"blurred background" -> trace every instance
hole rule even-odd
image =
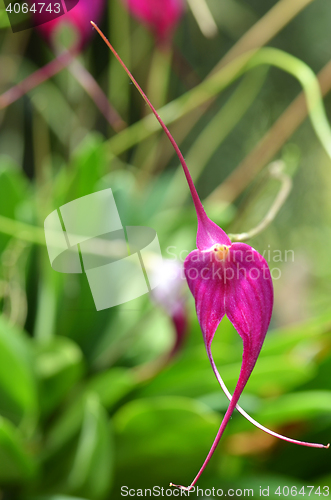
[[[184,280],[179,277],[185,255],[195,248],[196,217],[185,180],[172,147],[127,75],[88,22],[96,20],[161,114],[183,151],[208,215],[228,233],[250,231],[265,217],[282,186],[270,173],[269,163],[280,159],[284,174],[294,187],[270,226],[248,242],[267,258],[274,277],[275,303],[271,325],[262,352],[241,400],[241,406],[260,423],[293,438],[327,444],[331,439],[331,210],[331,160],[316,133],[308,117],[300,80],[304,63],[319,76],[327,115],[331,116],[330,3],[324,0],[151,0],[83,0],[67,14],[41,26],[12,33],[4,2],[0,0],[0,479],[0,499],[37,500],[83,499],[87,500],[120,499],[122,484],[134,489],[191,483],[210,447],[228,403],[210,368],[191,296]],[[111,187],[123,225],[149,226],[157,231],[163,256],[177,277],[162,291],[97,313],[85,274],[59,274],[50,267],[42,224],[49,213],[71,200]],[[286,496],[293,485],[292,496],[307,484],[316,487],[310,497],[327,496],[331,480],[331,452],[287,444],[256,429],[236,411],[215,454],[199,482],[200,488],[254,488],[254,496],[269,486],[270,499]],[[229,390],[233,391],[241,367],[242,341],[226,317],[221,323],[213,341],[214,359]],[[284,72],[286,53],[293,56]],[[261,56],[263,64],[249,62]],[[267,46],[283,51],[265,52]]]

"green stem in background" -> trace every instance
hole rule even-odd
[[[152,58],[147,85],[148,88],[147,95],[151,96],[151,102],[157,102],[156,109],[166,104],[170,78],[173,53],[171,45],[167,45],[161,49],[157,46],[155,47]],[[133,164],[139,167],[137,182],[138,189],[147,182],[150,181],[150,176],[158,163],[158,159],[163,150],[163,141],[156,135],[148,140],[141,142],[137,148],[136,152],[133,159]]]
[[[0,88],[6,88],[11,82],[15,81],[20,65],[21,59],[30,37],[30,30],[26,30],[16,33],[14,37],[12,35],[11,30],[6,30],[4,39],[1,46],[0,67],[6,67],[6,71],[0,73]],[[0,127],[1,125],[6,111],[5,110],[0,113]],[[7,14],[5,11],[6,18],[9,19]]]
[[[130,21],[128,11],[123,6],[121,1],[113,1],[109,3],[109,22],[108,20],[111,41],[119,50],[125,59],[130,62],[131,60],[131,38]],[[116,108],[126,122],[128,119],[128,113],[130,101],[130,83],[119,67],[111,57],[109,68],[109,100]]]
[[[150,95],[157,109],[165,105],[168,91],[171,68],[172,52],[171,47],[167,47],[161,50],[158,46],[155,46],[152,56],[149,72],[147,86],[148,95]]]
[[[23,241],[11,238],[0,256],[0,270],[3,286],[0,292],[0,297],[3,301],[2,313],[7,317],[10,323],[21,327],[25,324],[27,313],[27,300],[25,282],[26,284],[26,275],[25,270],[26,266],[27,254],[26,250],[30,246]]]
[[[265,45],[273,38],[305,8],[315,0],[279,0],[268,12],[247,31],[219,62],[211,72],[214,73],[234,59],[246,52],[252,50],[256,50]]]
[[[156,46],[152,55],[147,84],[147,95],[152,96],[151,102],[155,102],[157,109],[163,106],[166,102],[168,90],[171,69],[172,51],[170,46],[163,49]],[[136,149],[132,163],[140,169],[141,177],[146,178],[146,173],[151,171],[155,164],[155,159],[159,142],[155,136],[148,141],[141,142]],[[150,108],[145,108],[146,112]]]
[[[44,185],[46,179],[50,179],[52,175],[50,165],[51,151],[49,127],[48,127],[43,118],[36,108],[32,108],[32,127],[33,145],[34,167],[35,178],[37,186],[40,187]]]
[[[275,155],[303,122],[306,118],[308,114],[305,93],[302,91],[292,102],[273,125],[260,140],[250,153],[246,156],[224,181],[207,198],[208,203],[216,203],[220,200],[224,201],[228,204],[233,202],[242,191],[252,182],[254,178]],[[331,91],[331,61],[329,61],[317,75],[323,97]]]
[[[331,132],[325,112],[318,80],[312,70],[302,61],[278,49],[265,48],[253,55],[247,54],[232,62],[209,79],[179,98],[163,107],[161,111],[162,117],[166,124],[170,123],[197,106],[207,101],[235,79],[245,70],[264,64],[276,66],[297,78],[303,87],[307,101],[309,114],[312,124],[317,135],[328,154],[331,158]],[[114,137],[113,142],[109,141],[107,145],[117,143],[117,149],[126,150],[128,145],[132,145],[151,135],[159,127],[152,114]],[[0,231],[19,237],[25,234],[24,241],[31,241],[44,245],[44,236],[42,233],[42,243],[40,242],[42,230],[37,229],[19,222],[10,220],[0,216]]]
[[[248,65],[248,68],[263,64],[271,65],[279,68],[295,77],[299,81],[303,88],[307,102],[309,115],[311,122],[316,134],[329,157],[331,160],[331,131],[323,103],[322,95],[319,83],[315,74],[308,65],[299,59],[283,51],[272,48],[266,48],[259,51],[251,60]]]
[[[317,135],[330,158],[331,158],[331,132],[324,109],[320,88],[316,77],[312,70],[302,61],[278,49],[265,48],[252,55],[248,54],[234,61],[194,89],[163,107],[161,113],[165,124],[170,123],[198,105],[207,101],[235,79],[245,70],[261,65],[272,65],[280,68],[297,78],[303,87],[307,101],[309,114],[312,124]],[[124,146],[133,145],[144,137],[150,136],[158,127],[153,115],[148,115],[146,118],[115,136],[113,141],[126,149]],[[19,222],[0,217],[0,231],[19,237],[26,236],[21,239],[44,245],[44,238],[43,231]]]
[[[284,171],[285,163],[280,160],[272,163],[269,167],[269,173],[271,177],[280,181],[281,185],[280,189],[271,207],[266,215],[256,227],[247,232],[238,234],[228,234],[228,235],[232,242],[238,241],[246,241],[256,236],[266,229],[275,218],[285,202],[292,188],[292,180]]]
[[[213,16],[206,1],[207,0],[186,0],[196,21],[203,35],[207,38],[211,38],[215,37],[218,33],[218,28]]]
[[[125,128],[127,125],[115,109],[110,103],[107,97],[95,79],[92,75],[77,58],[73,58],[68,68],[70,72],[81,85],[94,102],[97,107],[114,130],[118,132]]]
[[[40,227],[34,226],[15,220],[0,215],[0,232],[14,237],[23,241],[39,245],[46,246],[45,236],[44,233],[44,229]]]
[[[245,71],[260,65],[275,66],[294,76],[302,86],[306,97],[310,119],[316,134],[328,155],[331,159],[331,132],[324,108],[321,91],[316,76],[309,66],[297,58],[278,49],[264,48],[259,51],[246,54],[233,61],[212,76],[190,91],[163,107],[159,112],[165,124],[169,125],[197,107],[207,102],[236,79]],[[108,141],[108,145],[114,154],[119,154],[130,147],[153,134],[158,128],[151,114]]]
[[[241,75],[244,70],[245,66],[253,54],[248,52],[230,63],[224,68],[188,92],[164,106],[158,111],[165,125],[169,125],[209,101]],[[160,129],[152,114],[150,114],[141,120],[124,130],[107,141],[105,144],[106,149],[115,155],[119,155],[152,135]]]
[[[254,101],[262,87],[267,74],[266,68],[262,68],[257,71],[250,72],[245,76],[231,96],[225,104],[210,121],[200,134],[195,140],[192,146],[186,155],[186,160],[190,167],[190,172],[195,183],[211,158],[225,139],[235,127],[247,111]],[[165,203],[173,205],[174,199],[178,205],[183,203],[187,197],[187,191],[185,188],[185,182],[180,169],[177,169],[169,186],[168,191],[168,196]],[[208,144],[208,149],[205,145]]]
[[[47,252],[43,251],[39,261],[39,265],[41,277],[38,284],[36,315],[34,326],[33,334],[37,341],[41,343],[47,343],[53,338],[56,332],[56,321],[58,298],[61,293],[59,287],[61,280],[61,273],[54,273],[49,261]]]
[[[27,77],[22,81],[9,89],[0,96],[0,110],[8,106],[29,92],[33,89],[52,77],[67,66],[75,55],[65,51],[50,62]]]
[[[269,42],[273,38],[288,24],[306,7],[314,0],[279,0],[263,17],[248,30],[219,62],[210,74],[214,74],[234,60],[251,50],[256,50]],[[179,145],[184,139],[204,113],[206,108],[199,110],[197,106],[194,113],[181,123],[181,127],[180,140],[176,140]],[[207,108],[213,101],[212,97],[207,104]],[[133,129],[133,134],[138,133],[137,129]],[[148,123],[147,126],[152,126],[152,123]],[[152,134],[156,131],[153,129]]]
[[[21,82],[12,87],[0,96],[0,109],[5,108],[29,92],[54,76],[65,68],[68,68],[70,72],[76,79],[92,99],[95,103],[99,110],[105,117],[114,130],[118,132],[123,129],[126,125],[116,111],[109,102],[102,90],[94,78],[79,61],[75,52],[63,51],[54,59],[49,63],[31,74]]]

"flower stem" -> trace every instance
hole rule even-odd
[[[188,0],[188,4],[195,19],[203,35],[207,38],[212,38],[218,35],[218,28],[213,16],[206,1],[207,0]]]
[[[107,97],[91,73],[81,64],[79,60],[73,58],[68,68],[71,73],[82,86],[87,93],[92,99],[100,111],[104,116],[116,133],[122,130],[127,126],[125,122],[114,108],[109,102]]]
[[[246,241],[259,234],[266,229],[275,218],[285,202],[292,188],[292,179],[284,173],[284,162],[280,160],[270,164],[269,169],[270,176],[280,181],[281,183],[281,187],[274,202],[266,215],[256,227],[247,232],[238,234],[227,234],[232,241]]]
[[[93,26],[110,49],[129,77],[141,95],[144,100],[150,108],[170,141],[178,157],[183,168],[185,176],[186,177],[195,207],[199,219],[202,223],[208,219],[200,200],[200,199],[195,187],[188,168],[181,152],[173,137],[158,113],[140,86],[126,66],[109,41],[95,23],[91,21],[92,26]]]
[[[21,82],[0,95],[0,109],[5,108],[47,80],[54,76],[62,70],[67,67],[72,74],[82,86],[95,103],[98,108],[112,127],[117,132],[124,128],[126,124],[111,105],[100,87],[94,78],[76,58],[76,52],[72,51],[64,51],[57,55],[55,59],[30,75]]]
[[[185,156],[187,162],[190,166],[190,172],[195,183],[198,179],[209,161],[223,142],[237,125],[253,103],[261,89],[267,75],[266,68],[260,68],[256,71],[253,71],[244,76],[239,84],[230,97],[195,140]],[[175,200],[177,205],[184,203],[187,195],[185,190],[183,190],[183,180],[181,172],[179,168],[175,173],[169,186],[165,205],[173,205],[173,200]],[[208,148],[204,147],[208,142]]]
[[[0,110],[8,106],[33,89],[55,75],[69,64],[74,56],[74,54],[66,51],[67,52],[62,53],[52,61],[30,75],[21,82],[3,93],[0,97]]]
[[[213,191],[208,197],[208,201],[213,202],[220,200],[224,200],[228,203],[232,203],[262,169],[276,154],[302,123],[308,115],[308,110],[303,90],[292,102],[273,125],[266,133],[251,152],[245,157],[231,174],[226,178],[224,182]],[[329,61],[317,75],[318,80],[323,97],[331,91],[331,61]]]

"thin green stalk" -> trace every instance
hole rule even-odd
[[[236,234],[228,234],[228,235],[232,242],[246,241],[256,236],[262,232],[271,224],[278,214],[288,197],[292,188],[292,178],[285,173],[285,165],[283,161],[280,160],[272,163],[269,167],[269,173],[271,177],[277,180],[281,183],[280,189],[272,205],[267,213],[259,224],[247,232]]]
[[[127,9],[125,9],[121,2],[115,1],[109,3],[109,16],[110,38],[111,42],[116,46],[124,58],[130,63],[131,57],[131,49],[130,45],[131,41],[130,34],[131,33],[129,15]],[[128,80],[118,66],[114,61],[110,61],[109,80],[109,100],[116,108],[126,122],[128,118],[130,97],[130,85]]]
[[[217,203],[220,199],[227,204],[232,203],[237,197],[252,181],[255,177],[275,156],[304,121],[308,115],[308,108],[306,104],[305,94],[302,90],[299,95],[293,100],[276,121],[266,132],[256,145],[218,187],[211,192],[206,201],[212,203]],[[326,96],[331,90],[331,60],[320,71],[317,76],[321,88],[322,96]]]
[[[315,74],[309,66],[299,59],[283,51],[272,48],[266,48],[260,50],[251,60],[248,64],[248,68],[263,64],[271,65],[279,68],[295,77],[301,84],[304,91],[307,103],[309,116],[316,134],[331,160],[331,131],[323,103],[322,95],[319,83]]]
[[[219,62],[213,70],[212,74],[220,74],[220,70],[230,70],[230,63],[245,59],[251,50],[255,51],[267,43],[306,7],[314,0],[280,0],[249,30],[248,30],[224,57]],[[158,127],[152,116],[148,117],[128,128],[126,134],[121,133],[110,139],[108,143],[109,148],[116,156],[145,139],[157,131]],[[192,102],[188,108],[178,109],[176,114],[174,109],[168,105],[160,110],[161,115],[167,126],[194,109],[198,108],[202,104],[213,100],[221,88],[202,102],[197,101],[196,107]],[[195,118],[191,120],[188,124],[186,132],[183,137],[188,133],[201,116],[202,112],[196,114]],[[179,108],[181,108],[181,101],[175,100],[174,103],[178,103]],[[231,77],[228,84],[224,84],[224,88],[232,81]],[[209,76],[203,84],[211,78]],[[125,60],[128,65],[128,60],[125,56]]]
[[[186,155],[186,160],[189,166],[193,180],[197,181],[207,164],[222,143],[235,127],[255,100],[266,78],[267,73],[264,69],[261,71],[248,73],[243,79],[226,103],[207,125],[195,140],[192,146]],[[169,194],[166,202],[171,203],[176,199],[176,204],[180,204],[184,202],[187,196],[187,191],[185,188],[185,181],[182,175],[181,169],[177,169],[171,182],[168,189]]]
[[[304,90],[307,101],[311,122],[316,133],[327,153],[331,159],[331,132],[324,108],[320,87],[315,74],[304,62],[278,49],[266,48],[259,51],[242,56],[231,63],[207,80],[176,100],[163,107],[160,113],[165,123],[168,124],[209,100],[245,71],[259,65],[270,65],[275,66],[293,75],[301,84]],[[148,115],[146,118],[114,137],[110,142],[114,154],[118,154],[132,145],[149,136],[155,131],[159,129],[159,125],[153,115]],[[0,231],[31,242],[44,245],[45,241],[42,228],[38,228],[0,216]]]
[[[164,105],[166,101],[168,90],[171,66],[172,54],[171,46],[161,49],[157,46],[156,46],[153,52],[150,65],[147,86],[147,94],[157,109]],[[159,142],[155,136],[149,141],[141,142],[136,149],[133,161],[133,164],[140,168],[142,180],[146,178],[146,173],[150,172],[154,167],[158,144]]]
[[[149,71],[147,87],[151,102],[155,103],[157,109],[164,105],[166,101],[168,90],[172,56],[172,51],[170,46],[163,49],[161,49],[157,45],[153,52]]]
[[[331,132],[324,108],[321,91],[315,74],[307,64],[293,56],[278,49],[264,48],[257,52],[253,51],[243,55],[230,63],[215,74],[190,91],[158,110],[165,124],[169,125],[194,109],[206,103],[246,71],[260,65],[265,65],[275,66],[292,75],[299,81],[303,88],[307,101],[311,122],[316,133],[327,153],[331,159]],[[153,115],[149,115],[108,141],[107,145],[113,154],[117,155],[153,134],[159,130],[159,126]]]
[[[44,229],[40,227],[34,226],[15,220],[0,215],[0,232],[14,237],[21,240],[39,245],[45,246],[46,244],[44,232]]]
[[[225,65],[245,52],[252,50],[256,50],[265,45],[271,40],[305,8],[315,0],[279,0],[271,9],[248,30],[234,45],[215,67],[212,73],[218,70]]]
[[[210,100],[242,74],[247,63],[253,54],[248,53],[241,56],[227,65],[214,75],[183,95],[164,106],[158,112],[166,126],[169,125]],[[133,146],[152,135],[159,130],[159,126],[153,115],[150,114],[141,120],[108,140],[105,145],[106,149],[115,155],[119,155]]]
[[[218,35],[218,28],[211,11],[206,1],[207,0],[187,0],[188,5],[203,35],[207,38],[212,38]]]

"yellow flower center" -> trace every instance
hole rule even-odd
[[[223,262],[226,258],[228,254],[230,247],[226,245],[215,244],[213,247],[213,250],[217,258],[217,260],[221,261],[222,260]]]

